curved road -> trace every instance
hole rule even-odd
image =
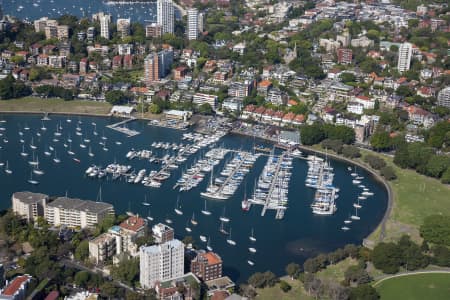
[[[407,276],[421,274],[434,274],[432,273],[441,274],[450,274],[450,268],[448,268],[444,270],[427,270],[419,271],[403,272],[398,274],[392,275],[385,275],[378,277],[381,278],[381,279],[373,284],[373,287],[375,287],[384,281],[390,279],[398,277],[402,277]]]

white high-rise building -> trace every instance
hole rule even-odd
[[[100,26],[101,29],[100,32],[101,37],[108,39],[110,38],[110,30],[109,25],[111,21],[111,15],[105,14],[100,14],[98,18],[99,18]]]
[[[173,33],[174,31],[174,6],[172,0],[158,0],[157,3],[157,23],[162,26],[162,34],[167,33]]]
[[[412,56],[412,44],[410,43],[405,43],[401,44],[398,51],[399,51],[398,56],[398,71],[402,73],[403,72],[408,71],[410,68],[410,64]]]
[[[198,37],[199,27],[198,29],[199,21],[199,14],[197,9],[196,8],[192,8],[187,10],[187,36],[188,40],[196,40]]]
[[[437,100],[438,100],[438,105],[441,106],[445,107],[450,108],[450,86],[443,89],[439,92]]]
[[[140,249],[140,286],[145,289],[154,288],[156,283],[180,277],[184,274],[184,245],[181,241],[174,239],[159,245],[155,245],[148,247],[142,246]]]

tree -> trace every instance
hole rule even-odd
[[[149,111],[153,114],[158,114],[162,113],[162,109],[158,104],[154,103],[152,103],[151,105],[150,103]]]
[[[76,285],[82,287],[86,287],[88,282],[90,278],[90,276],[89,272],[85,271],[80,271],[75,274],[75,276],[74,281]]]
[[[117,265],[112,267],[111,270],[111,274],[114,279],[118,280],[127,284],[131,286],[134,286],[138,278],[139,270],[139,260],[134,258],[130,258],[132,259],[124,259]]]
[[[321,142],[321,144],[322,148],[329,149],[331,149],[337,153],[341,153],[342,151],[343,145],[342,141],[338,140],[330,139],[326,139]]]
[[[115,90],[113,91],[109,91],[105,93],[105,100],[113,105],[117,105],[127,103],[130,99],[125,93],[119,90]]]
[[[433,254],[433,263],[439,266],[448,267],[450,267],[450,251],[446,246],[440,245],[435,245],[432,250]]]
[[[345,278],[345,283],[349,285],[357,285],[369,283],[371,279],[369,275],[365,269],[358,265],[354,266],[351,266],[346,270],[344,274]]]
[[[447,167],[446,171],[444,171],[441,178],[441,182],[445,184],[449,184],[450,182],[450,167]]]
[[[286,267],[286,273],[293,279],[297,277],[301,270],[301,268],[299,264],[295,263],[289,263]]]
[[[368,284],[363,284],[365,285],[359,285],[358,287],[351,289],[349,299],[352,300],[376,300],[380,298],[380,297],[378,293],[375,288]]]
[[[316,144],[320,142],[325,138],[325,134],[323,129],[321,125],[317,124],[312,124],[314,125],[303,125],[300,130],[302,144],[307,145],[312,145]]]
[[[402,262],[402,254],[401,250],[396,244],[392,243],[383,243],[383,242],[376,245],[372,253],[372,261],[375,267],[383,271],[384,273],[391,274],[397,273]]]
[[[405,85],[400,85],[396,90],[396,94],[403,97],[409,97],[414,95],[414,93],[409,87]]]
[[[210,104],[208,103],[205,103],[201,104],[198,108],[198,112],[201,114],[205,115],[209,115],[213,114],[213,110]]]
[[[359,149],[357,147],[349,145],[345,145],[342,150],[342,154],[346,157],[351,158],[356,158],[361,156]]]
[[[382,151],[389,150],[391,147],[391,139],[388,132],[384,131],[379,131],[375,133],[374,133],[371,138],[370,143],[373,148],[378,151]]]
[[[82,261],[86,260],[89,256],[89,242],[86,240],[84,240],[80,242],[75,251],[74,255],[77,260]]]
[[[420,233],[424,240],[430,243],[443,245],[450,246],[450,215],[430,215],[424,219],[424,221],[420,229]]]
[[[450,165],[450,158],[446,156],[442,155],[433,155],[428,161],[425,167],[425,174],[428,176],[439,178]]]
[[[394,170],[391,166],[385,166],[387,167],[383,167],[380,171],[380,175],[384,177],[387,180],[392,181],[390,180],[395,180],[397,177]]]
[[[386,161],[385,163],[384,159],[378,157],[370,154],[365,156],[364,161],[370,165],[373,169],[379,170],[384,167],[386,166]]]
[[[280,289],[284,292],[286,293],[287,292],[290,290],[291,290],[292,287],[285,281],[281,280],[280,283]]]

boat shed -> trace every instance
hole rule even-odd
[[[120,106],[117,105],[113,106],[110,113],[113,115],[130,116],[133,111],[135,110],[133,107],[129,106]]]
[[[174,119],[186,121],[192,116],[192,112],[190,111],[172,110],[168,110],[164,112],[164,113],[167,119]]]

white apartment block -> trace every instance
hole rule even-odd
[[[412,56],[412,44],[410,43],[404,43],[400,45],[398,55],[398,71],[402,73],[403,72],[408,71],[410,68],[410,64]]]
[[[192,8],[187,10],[187,36],[188,40],[195,40],[198,38],[199,28],[198,29],[199,21],[199,14],[197,9],[196,8]]]
[[[32,220],[36,221],[37,217],[42,216],[43,218],[45,211],[45,207],[48,200],[48,196],[44,194],[39,193],[25,192],[17,192],[12,195],[12,208],[14,213],[24,218],[28,221]]]
[[[157,3],[157,24],[161,25],[162,27],[162,34],[167,33],[173,33],[174,31],[174,6],[172,0],[158,0]]]
[[[445,107],[450,108],[450,87],[446,87],[439,92],[437,100],[438,101],[438,105],[441,106]]]
[[[78,227],[83,228],[95,226],[104,218],[115,213],[112,205],[107,203],[76,199],[64,197],[59,197],[47,204],[45,210],[45,218],[50,225],[55,226],[59,226]]]
[[[110,30],[109,26],[111,21],[111,15],[100,13],[99,12],[98,20],[99,18],[100,26],[100,34],[102,38],[109,39],[110,37]]]
[[[175,239],[159,245],[155,245],[148,247],[140,247],[140,286],[145,289],[154,288],[156,283],[180,277],[184,274],[184,244],[180,241]]]
[[[214,111],[215,110],[216,110],[218,103],[218,96],[214,95],[200,93],[196,93],[193,97],[193,103],[197,105],[201,105],[206,103],[210,104]]]
[[[129,18],[127,19],[117,19],[117,32],[120,33],[121,37],[122,38],[126,37],[130,35],[131,21]]]

